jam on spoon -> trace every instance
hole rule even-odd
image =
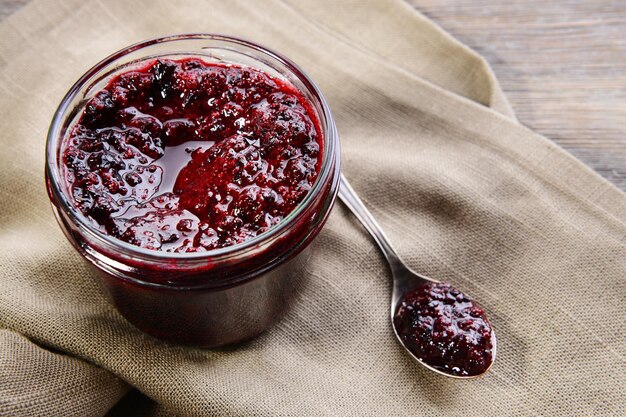
[[[339,192],[339,197],[369,232],[380,248],[389,264],[393,278],[393,287],[391,307],[392,326],[399,341],[417,361],[432,371],[451,377],[460,378],[472,378],[484,374],[494,363],[496,351],[496,340],[495,333],[483,310],[479,307],[464,294],[451,286],[416,273],[406,266],[398,256],[382,230],[342,174]]]
[[[399,337],[407,348],[419,359],[434,368],[448,374],[463,376],[471,376],[483,374],[492,363],[494,345],[492,339],[492,328],[483,310],[474,303],[464,294],[446,283],[433,283],[424,284],[409,292],[404,298],[398,307],[394,317],[394,326]]]

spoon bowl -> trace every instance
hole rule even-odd
[[[472,379],[477,378],[483,375],[492,367],[496,357],[496,340],[495,331],[491,329],[491,361],[484,371],[475,375],[456,375],[439,369],[429,364],[417,356],[406,344],[399,332],[395,320],[398,309],[406,295],[414,289],[430,283],[439,284],[443,283],[418,273],[414,271],[402,263],[393,270],[392,274],[393,286],[391,304],[391,321],[393,331],[398,341],[412,358],[431,371],[447,377],[459,379]]]
[[[412,358],[431,371],[448,377],[460,379],[472,379],[485,374],[493,365],[496,355],[496,335],[483,311],[464,294],[447,284],[420,274],[410,269],[399,257],[381,228],[342,174],[339,189],[339,197],[372,236],[384,255],[392,273],[393,285],[391,300],[391,321],[393,330],[398,340]],[[459,362],[469,364],[467,370],[457,366]],[[435,356],[429,353],[435,351]]]

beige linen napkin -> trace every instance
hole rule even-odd
[[[153,401],[136,394],[124,399],[109,415],[376,415],[624,415],[624,274],[626,270],[626,200],[623,194],[548,140],[519,125],[485,62],[400,1],[333,1],[277,0],[262,2],[36,0],[0,25],[0,115],[0,266],[0,416],[103,416],[133,385]],[[219,32],[248,38],[280,51],[297,61],[318,83],[332,107],[342,139],[344,172],[380,221],[401,254],[415,270],[450,281],[483,302],[498,333],[498,360],[488,376],[472,382],[450,380],[428,373],[406,356],[392,335],[388,320],[389,274],[376,248],[346,210],[338,203],[316,244],[302,297],[286,318],[260,337],[236,349],[216,350],[182,348],[154,340],[129,325],[100,295],[88,269],[66,241],[52,217],[43,182],[43,160],[46,129],[58,102],[76,78],[102,57],[130,43],[156,35],[190,31]]]

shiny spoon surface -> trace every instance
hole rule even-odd
[[[495,332],[486,318],[490,331],[491,355],[489,363],[481,373],[472,375],[458,375],[432,366],[423,359],[419,357],[417,352],[413,352],[399,332],[396,322],[397,313],[408,295],[416,289],[427,284],[448,285],[413,271],[402,261],[390,243],[386,235],[345,178],[342,173],[338,196],[367,230],[378,245],[386,259],[392,273],[393,285],[391,301],[391,321],[394,332],[399,342],[414,359],[430,370],[443,375],[454,378],[467,379],[478,377],[490,369],[495,359],[496,353],[496,341]]]

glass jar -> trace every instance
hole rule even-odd
[[[209,347],[225,345],[249,339],[265,330],[285,313],[295,298],[305,276],[303,271],[312,250],[311,244],[325,222],[335,201],[339,180],[339,139],[335,124],[326,101],[313,81],[293,63],[279,54],[244,40],[209,34],[185,34],[152,39],[128,47],[108,57],[86,72],[69,91],[56,111],[49,130],[46,153],[46,182],[54,213],[62,229],[75,248],[97,272],[95,276],[108,299],[129,322],[150,335],[175,343]],[[146,61],[160,57],[175,58],[197,57],[211,63],[228,63],[256,68],[293,85],[310,102],[320,121],[324,149],[319,175],[312,188],[300,204],[277,225],[268,231],[239,244],[200,253],[168,253],[141,248],[110,236],[100,231],[74,206],[62,177],[61,162],[61,147],[72,126],[78,121],[86,103],[114,77]]]

